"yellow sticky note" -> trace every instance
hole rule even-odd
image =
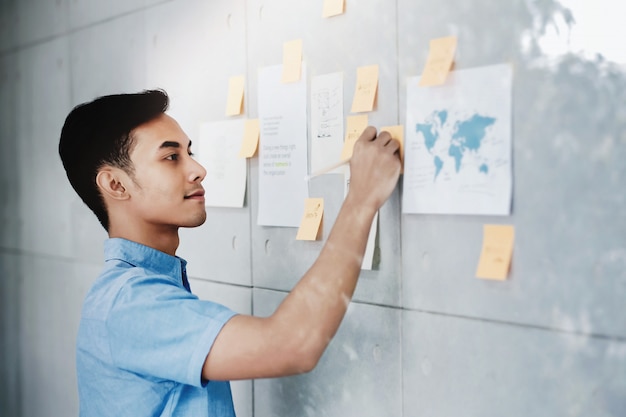
[[[434,86],[444,84],[453,63],[457,45],[457,38],[453,36],[433,39],[431,39],[429,47],[429,53],[426,64],[419,82],[419,86]]]
[[[345,0],[324,0],[322,17],[326,18],[342,14],[344,12]]]
[[[281,81],[284,83],[290,83],[299,81],[301,77],[302,50],[303,48],[302,43],[302,39],[297,39],[289,42],[285,42],[283,46],[283,64]]]
[[[344,144],[341,155],[341,160],[346,160],[352,157],[353,149],[356,142],[368,125],[368,114],[361,115],[349,116],[348,115],[346,125],[346,132],[345,137]]]
[[[379,71],[378,65],[371,65],[357,68],[357,78],[351,111],[353,113],[372,111],[376,100],[378,83]]]
[[[226,115],[231,116],[238,115],[242,113],[243,104],[244,86],[244,76],[234,76],[229,78],[229,83],[228,96],[226,108]]]
[[[317,240],[321,230],[320,226],[322,222],[324,209],[324,202],[323,198],[307,198],[305,201],[305,207],[304,212],[296,238],[298,240]]]
[[[505,280],[508,275],[513,250],[514,238],[514,226],[510,225],[484,225],[483,236],[483,244],[480,258],[475,277],[480,278],[498,280]]]
[[[242,143],[239,154],[239,158],[249,158],[254,156],[257,150],[259,140],[260,130],[259,119],[249,119],[245,121],[244,128],[244,133]]]
[[[404,150],[403,137],[404,128],[403,125],[397,125],[395,126],[389,126],[380,128],[380,132],[385,131],[389,132],[391,134],[392,138],[398,140],[400,144],[400,158],[403,163]]]

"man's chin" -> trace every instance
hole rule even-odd
[[[184,224],[180,225],[180,227],[187,228],[192,228],[200,226],[204,224],[206,220],[207,216],[205,211],[202,215],[197,216],[196,218],[192,219]]]

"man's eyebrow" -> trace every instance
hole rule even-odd
[[[160,148],[180,148],[181,146],[179,142],[173,141],[164,141],[160,146]]]
[[[181,146],[182,145],[178,142],[174,141],[165,141],[160,145],[159,149],[166,148],[180,148]],[[189,141],[188,148],[190,148],[192,143],[193,142]]]

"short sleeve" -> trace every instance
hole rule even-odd
[[[218,334],[226,322],[237,313],[224,306],[213,302],[200,300],[194,295],[179,287],[167,277],[157,276],[147,276],[128,281],[120,290],[106,320],[111,357],[115,365],[132,372],[195,386],[202,386],[201,370],[205,360]]]

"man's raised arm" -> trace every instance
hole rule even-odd
[[[222,329],[206,359],[202,373],[204,379],[227,380],[275,377],[307,372],[313,369],[337,330],[345,314],[355,289],[371,225],[375,214],[392,193],[397,183],[401,167],[399,156],[399,144],[386,131],[377,136],[375,127],[368,127],[356,143],[350,164],[351,174],[350,188],[329,236],[318,258],[270,317],[264,318],[242,315],[234,316]]]

